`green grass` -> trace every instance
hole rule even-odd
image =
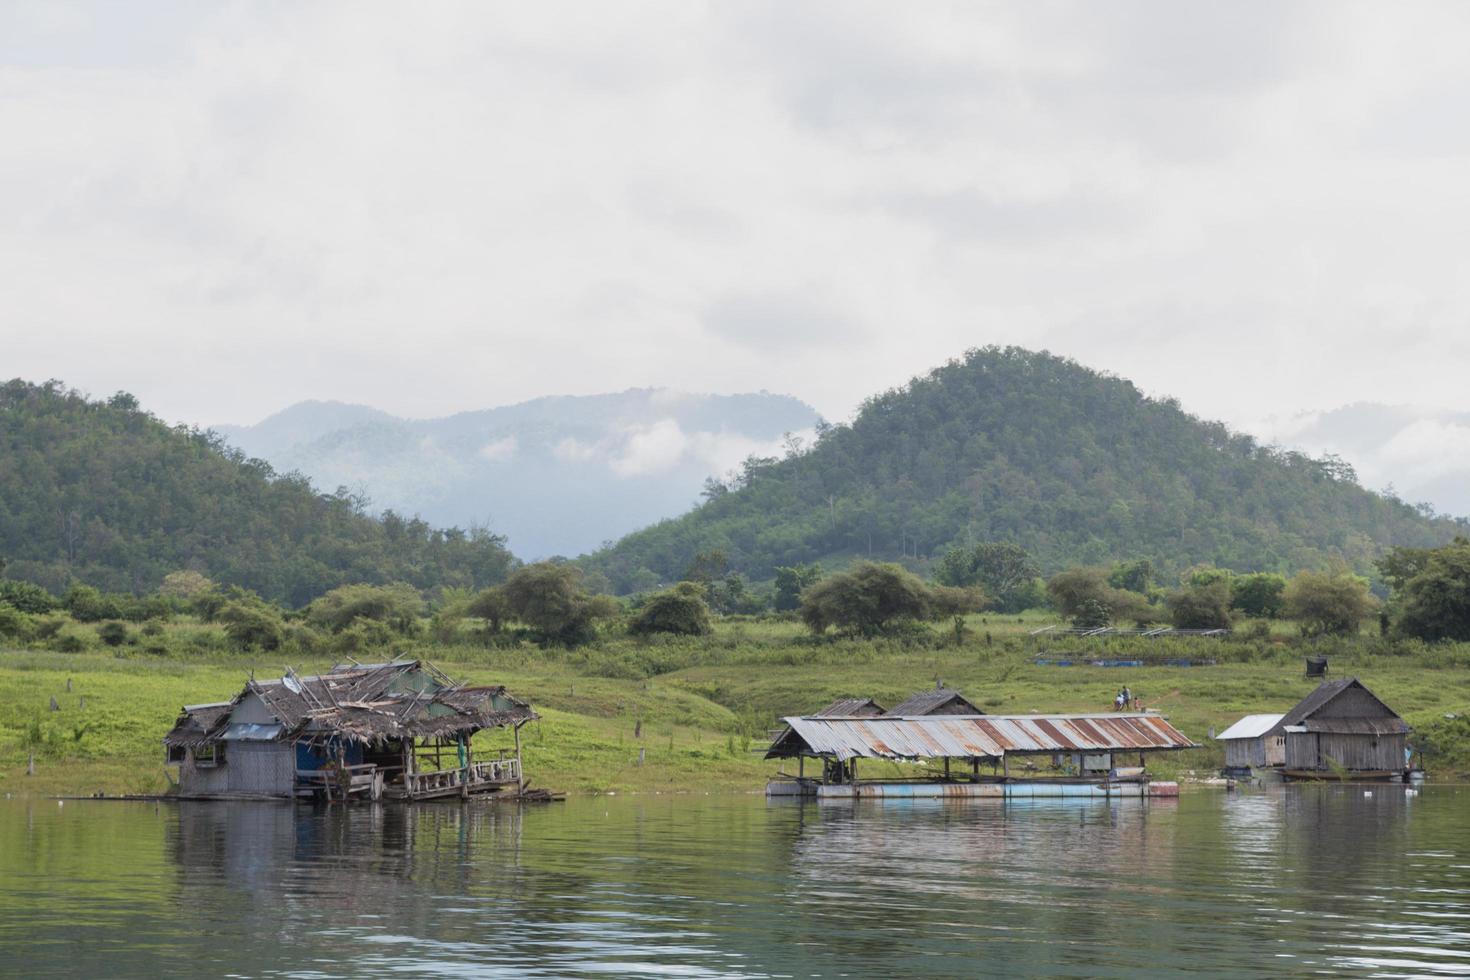
[[[533,703],[543,719],[523,729],[526,772],[535,785],[575,792],[757,791],[776,767],[754,752],[782,715],[811,711],[842,695],[870,695],[889,705],[942,679],[990,713],[1105,711],[1124,682],[1205,748],[1150,762],[1158,772],[1217,769],[1222,751],[1207,737],[1248,712],[1286,710],[1315,685],[1301,675],[1307,652],[1327,652],[1333,677],[1356,675],[1408,719],[1438,779],[1470,773],[1470,645],[1429,646],[1385,642],[1371,637],[1308,644],[1275,625],[1255,639],[1086,640],[1029,635],[1052,618],[1033,612],[1022,616],[971,616],[960,643],[948,627],[893,640],[812,642],[792,621],[726,619],[711,638],[645,641],[614,635],[582,650],[542,650],[525,642],[489,647],[467,633],[448,645],[415,640],[359,657],[407,654],[429,658],[459,680],[502,683]],[[223,700],[237,692],[252,669],[260,676],[278,676],[285,662],[309,672],[342,659],[329,653],[234,654],[214,626],[184,621],[117,649],[102,647],[91,627],[70,623],[63,632],[78,637],[82,653],[0,649],[0,792],[26,795],[163,791],[162,738],[184,703]],[[1216,666],[1119,668],[1036,666],[1036,656],[1118,658],[1149,656],[1215,658]],[[510,744],[505,732],[478,735],[480,751]],[[27,756],[35,752],[37,775],[25,775]]]

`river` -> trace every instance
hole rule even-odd
[[[1236,792],[1196,789],[1175,800],[778,803],[754,796],[655,796],[586,798],[548,805],[299,806],[290,804],[0,800],[0,976],[459,977],[585,976],[732,977],[1048,975],[1137,977],[1149,973],[1370,976],[1470,975],[1470,787],[1305,785]]]

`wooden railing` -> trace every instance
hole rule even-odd
[[[313,795],[320,792],[330,797],[340,797],[343,791],[342,772],[335,768],[307,770],[296,769],[297,795]],[[366,795],[373,799],[381,798],[383,789],[383,774],[375,764],[345,766],[348,776],[346,789],[349,795]]]
[[[515,782],[520,778],[520,763],[516,758],[474,762],[467,767],[406,774],[404,783],[408,796],[416,796],[438,794],[464,787]]]

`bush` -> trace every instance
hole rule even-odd
[[[695,636],[709,634],[712,630],[709,608],[704,598],[704,590],[696,583],[682,582],[672,588],[648,597],[629,625],[629,632],[640,636],[657,633]]]
[[[29,582],[16,580],[0,580],[0,600],[22,613],[33,615],[43,614],[52,611],[57,605],[55,598],[42,587]]]
[[[94,587],[78,583],[72,585],[62,599],[62,604],[76,621],[83,622],[97,622],[109,619],[124,619],[123,605],[119,597],[104,594]]]
[[[510,604],[503,589],[497,586],[482,590],[464,608],[465,615],[483,619],[492,633],[500,632],[504,623],[511,615]]]
[[[1109,583],[1110,571],[1101,568],[1075,567],[1052,576],[1046,586],[1052,605],[1062,616],[1085,621],[1094,628],[1125,619],[1148,625],[1158,619],[1158,612],[1142,594],[1112,587]]]
[[[1278,618],[1284,609],[1284,593],[1288,582],[1283,576],[1269,573],[1256,573],[1235,578],[1231,583],[1231,606],[1246,616],[1260,618]]]
[[[1346,573],[1302,571],[1292,579],[1284,592],[1284,608],[1287,616],[1297,621],[1304,636],[1354,635],[1359,631],[1361,622],[1377,609],[1377,601],[1370,595],[1366,580]]]
[[[30,616],[5,601],[0,601],[0,638],[10,639],[23,642],[31,638],[34,633],[34,622]]]
[[[360,585],[345,585],[332,590],[311,603],[308,609],[308,619],[334,632],[341,632],[359,620],[369,620],[383,623],[402,634],[410,634],[416,631],[419,617],[424,613],[424,602],[417,589],[405,583],[396,583],[386,586]]]
[[[218,618],[224,625],[225,633],[233,644],[240,649],[258,649],[268,651],[278,649],[284,640],[284,627],[280,616],[274,609],[263,604],[240,601],[230,601],[219,610]]]
[[[1232,623],[1231,612],[1232,592],[1230,582],[1223,578],[1215,578],[1204,584],[1190,586],[1171,593],[1167,600],[1173,626],[1182,629],[1229,629]]]
[[[203,594],[216,591],[217,584],[196,570],[181,570],[172,572],[165,576],[157,591],[159,595],[168,598],[189,601]]]
[[[118,647],[127,643],[130,637],[130,632],[125,624],[115,620],[102,623],[97,630],[98,637],[104,644],[110,647]]]

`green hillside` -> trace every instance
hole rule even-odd
[[[865,402],[852,424],[827,428],[809,450],[780,459],[749,459],[734,487],[711,486],[705,503],[687,515],[638,531],[588,559],[623,591],[679,577],[697,552],[722,549],[734,568],[753,578],[768,578],[778,566],[817,560],[836,562],[867,555],[922,565],[955,544],[1007,540],[1026,547],[1049,573],[1067,565],[1147,557],[1166,573],[1205,561],[1240,570],[1292,571],[1341,558],[1363,572],[1386,546],[1441,544],[1466,526],[1361,488],[1347,465],[1258,445],[1253,439],[1184,413],[1175,401],[1148,399],[1130,382],[1093,371],[1064,358],[1013,348],[985,348]]]
[[[300,476],[275,474],[268,465],[224,447],[213,434],[168,426],[139,409],[133,397],[121,393],[104,402],[91,400],[54,382],[36,386],[16,379],[0,387],[0,554],[7,577],[29,579],[59,593],[75,580],[113,591],[143,592],[155,588],[169,571],[192,568],[223,583],[253,588],[267,598],[298,606],[336,586],[350,582],[408,581],[422,588],[449,585],[476,587],[501,581],[515,561],[500,537],[483,530],[440,530],[390,513],[374,520],[347,494],[322,495]]]

